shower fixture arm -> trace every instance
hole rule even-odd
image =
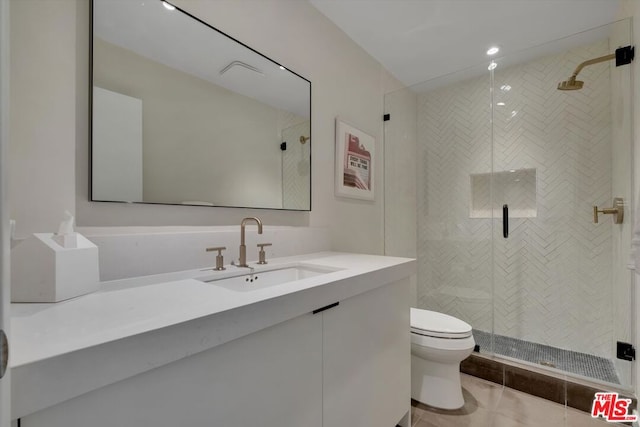
[[[576,79],[579,73],[587,66],[607,61],[612,60],[617,58],[617,54],[615,53],[603,56],[585,61],[578,65],[571,77],[568,80],[560,82],[558,85],[558,90],[578,90],[583,88],[584,82]]]
[[[578,65],[578,66],[575,70],[571,78],[571,79],[575,79],[584,67],[611,60],[616,58],[616,54],[614,53],[612,54],[611,54],[592,59],[585,61]]]

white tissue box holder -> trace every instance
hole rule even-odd
[[[96,291],[99,287],[99,262],[97,246],[81,235],[75,232],[73,236],[60,236],[50,233],[36,233],[26,239],[15,244],[11,251],[11,302],[32,302],[51,303],[61,301]],[[64,247],[57,242],[71,244],[75,247]]]

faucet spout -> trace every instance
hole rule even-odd
[[[260,219],[256,217],[248,217],[242,219],[241,224],[241,232],[240,251],[239,267],[248,267],[246,260],[246,256],[245,233],[245,227],[247,222],[254,221],[258,224],[258,234],[262,234],[263,229],[262,227],[262,223]]]

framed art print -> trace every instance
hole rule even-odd
[[[375,200],[374,184],[375,139],[369,135],[351,125],[336,118],[336,141],[335,192],[337,196],[366,200]]]

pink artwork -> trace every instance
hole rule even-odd
[[[375,141],[373,137],[337,119],[336,121],[336,195],[341,196],[369,200],[374,200],[374,194],[373,185],[374,181],[373,170],[373,159],[375,147]]]

